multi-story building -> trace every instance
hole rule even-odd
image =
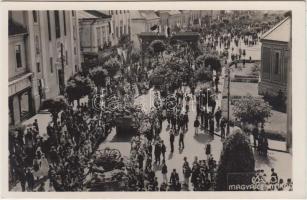
[[[160,17],[152,10],[142,10],[136,11],[138,10],[132,10],[134,11],[130,11],[131,15],[131,39],[135,48],[140,48],[140,44],[138,36],[140,33],[149,32],[156,32],[160,32],[161,28],[160,21]]]
[[[9,14],[9,103],[9,114],[10,124],[17,124],[38,111],[43,100],[49,98],[53,98],[64,93],[65,84],[69,78],[80,69],[80,51],[79,44],[78,21],[75,11],[53,11],[10,11]]]
[[[111,16],[111,39],[112,45],[117,45],[118,43],[118,42],[123,35],[130,35],[131,31],[130,18],[130,10],[101,10],[100,12]]]
[[[184,23],[184,14],[178,10],[161,10],[156,12],[159,17],[160,17],[161,26],[161,30],[162,32],[166,32],[168,29],[168,27],[171,31],[175,31],[182,27]]]
[[[290,19],[286,18],[279,23],[274,27],[264,34],[261,40],[262,45],[261,50],[261,81],[259,84],[259,93],[264,94],[268,93],[270,95],[275,96],[282,92],[286,97],[287,93],[287,76],[288,68],[291,67],[291,63],[289,63],[289,57],[290,25]]]
[[[87,57],[94,56],[92,55],[97,55],[98,51],[106,48],[111,45],[111,16],[97,11],[77,11],[79,21],[80,43],[81,55],[83,59],[87,60]]]

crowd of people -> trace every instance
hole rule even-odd
[[[132,138],[130,151],[129,164],[124,164],[122,159],[119,169],[125,170],[128,180],[126,189],[134,191],[205,191],[214,190],[216,172],[218,165],[212,155],[211,145],[207,143],[204,153],[206,157],[203,161],[196,156],[190,165],[187,157],[183,158],[181,172],[175,169],[170,169],[167,162],[166,153],[174,153],[175,145],[175,137],[179,137],[178,142],[178,149],[182,152],[185,147],[185,140],[186,134],[189,129],[189,122],[192,120],[196,138],[199,134],[208,134],[212,137],[220,130],[220,136],[223,140],[226,136],[225,128],[228,124],[226,119],[222,117],[222,112],[216,101],[215,97],[219,92],[219,77],[216,75],[211,88],[196,89],[195,85],[188,83],[189,87],[181,87],[173,94],[175,103],[170,106],[161,102],[160,98],[161,94],[156,93],[155,103],[150,121],[151,125],[150,130],[144,133],[139,133]],[[90,173],[88,165],[101,141],[106,137],[110,128],[96,111],[90,108],[86,104],[82,104],[75,109],[69,106],[60,113],[59,119],[51,121],[47,127],[47,135],[43,136],[43,131],[39,129],[38,120],[26,128],[13,131],[9,139],[9,161],[12,184],[20,182],[22,191],[46,191],[45,182],[49,181],[48,191],[81,191],[85,190],[83,182],[86,176]],[[256,45],[259,39],[260,31],[251,36],[244,35],[234,29],[223,31],[205,30],[201,32],[205,44],[212,50],[222,49],[229,49],[232,41],[238,48],[240,41],[249,46]],[[130,83],[131,89],[133,84],[148,80],[148,72],[137,64],[133,64],[123,70],[121,78]],[[267,156],[268,142],[262,126],[261,132],[255,128],[252,133],[254,137],[254,145],[261,155]],[[272,168],[271,182],[271,190],[284,190],[284,188],[292,188],[292,182],[289,178],[285,184],[283,180],[279,178]],[[169,132],[170,149],[167,149],[166,141],[161,140],[162,122],[166,119]],[[196,101],[196,115],[195,119],[189,119],[189,112],[191,112],[191,99]],[[190,51],[183,51],[182,59],[189,60],[190,65],[194,62],[190,60],[192,56]],[[119,88],[114,88],[114,84],[107,89],[109,93],[119,92]],[[241,55],[245,56],[244,50],[232,55],[241,60]],[[162,175],[162,182],[158,182],[158,170]],[[141,93],[139,86],[139,91],[132,94]],[[261,170],[258,174],[264,176]],[[249,29],[245,25],[242,29]]]
[[[103,138],[106,137],[106,126],[96,117],[91,118],[88,114],[89,110],[85,103],[74,110],[70,107],[61,112],[61,115],[57,122],[51,121],[47,127],[47,136],[43,137],[39,129],[37,119],[31,126],[27,126],[25,130],[21,129],[12,133],[10,140],[10,175],[14,182],[20,182],[22,191],[34,191],[32,190],[44,191],[46,178],[49,179],[48,189],[58,191],[81,191],[84,177],[84,169],[92,154],[100,143]]]

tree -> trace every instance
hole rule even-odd
[[[196,65],[199,67],[203,65],[207,68],[210,66],[212,71],[215,70],[217,72],[221,72],[222,66],[220,62],[220,60],[217,55],[213,54],[205,54],[198,56],[196,59]]]
[[[109,77],[114,77],[119,70],[121,66],[121,64],[118,60],[117,58],[111,58],[105,62],[103,66],[103,68],[104,68],[109,72],[107,73],[111,76]]]
[[[64,97],[63,96],[59,96],[59,97],[52,99],[46,99],[42,104],[41,109],[46,109],[51,113],[54,125],[55,124],[57,124],[57,121],[59,112],[60,112],[68,107],[67,103],[66,102]]]
[[[89,95],[92,91],[92,85],[90,79],[87,77],[85,77],[80,74],[77,74],[73,76],[68,80],[65,90],[68,97],[68,101],[71,102],[75,100],[77,100],[79,106],[79,100],[83,97]]]
[[[150,51],[154,54],[156,55],[158,61],[158,59],[159,54],[161,54],[166,48],[166,46],[164,42],[160,40],[155,40],[153,41],[152,41],[149,47]]]
[[[271,116],[271,107],[268,102],[267,102],[260,98],[254,97],[253,97],[249,95],[249,96],[242,98],[239,100],[235,102],[233,110],[234,112],[234,116],[244,123],[252,124],[257,126],[260,123],[264,124],[267,119],[267,118]]]
[[[235,130],[232,134],[227,137],[223,144],[223,149],[221,153],[220,160],[217,172],[216,181],[216,191],[225,191],[229,190],[228,185],[234,182],[237,184],[247,184],[245,185],[251,184],[251,177],[255,169],[255,162],[252,149],[248,137],[239,130]],[[236,172],[238,174],[232,174]]]
[[[174,91],[176,89],[180,87],[183,82],[188,82],[190,77],[192,77],[193,73],[193,71],[189,66],[187,61],[183,61],[175,60],[176,61],[171,61],[167,62],[164,66],[159,66],[155,68],[155,69],[149,78],[150,82],[150,84],[155,86],[156,87],[167,87],[170,91]]]
[[[108,71],[101,66],[97,66],[99,67],[96,67],[91,70],[90,71],[90,77],[96,86],[98,90],[98,94],[99,92],[100,94],[101,88],[106,86],[106,79],[108,76]]]
[[[194,73],[194,79],[197,81],[211,81],[213,77],[212,76],[212,72],[208,70],[209,69],[204,66],[201,66],[201,67],[197,69]]]

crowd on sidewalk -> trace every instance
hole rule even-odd
[[[89,110],[87,106],[82,104],[76,111],[69,107],[62,112],[60,118],[55,122],[50,122],[47,127],[47,139],[42,138],[38,125],[38,119],[32,125],[27,126],[25,130],[16,131],[11,135],[9,148],[10,154],[9,158],[10,172],[11,179],[16,183],[20,182],[22,191],[31,191],[36,190],[41,191],[45,190],[44,183],[47,177],[50,181],[49,189],[57,191],[78,191],[82,190],[82,184],[84,177],[84,169],[90,157],[107,133],[106,126],[101,123],[101,120],[95,117],[91,118]]]

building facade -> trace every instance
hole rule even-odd
[[[11,125],[17,124],[29,117],[38,111],[42,101],[48,98],[53,98],[64,93],[65,85],[70,76],[79,71],[80,67],[80,51],[79,44],[78,21],[75,11],[48,11],[9,11],[9,93],[9,117]]]
[[[111,16],[105,14],[97,11],[77,11],[79,22],[80,45],[82,61],[86,60],[87,56],[95,55],[101,50],[111,46]]]
[[[100,12],[111,16],[111,31],[110,35],[112,46],[117,45],[120,39],[123,35],[128,35],[130,36],[131,31],[130,16],[132,11],[128,10],[101,10]]]
[[[140,49],[141,46],[140,43],[138,35],[141,33],[148,32],[157,32],[157,35],[161,29],[160,18],[154,11],[150,10],[144,10],[136,11],[138,10],[129,11],[131,12],[131,39],[133,43],[134,48]]]
[[[261,40],[262,44],[261,51],[261,80],[259,84],[259,94],[268,94],[272,96],[277,96],[281,91],[284,96],[287,96],[287,78],[288,68],[290,68],[291,64],[289,61],[289,56],[291,52],[289,51],[290,31],[290,20],[291,19],[287,18],[283,20],[270,30],[264,34]]]

